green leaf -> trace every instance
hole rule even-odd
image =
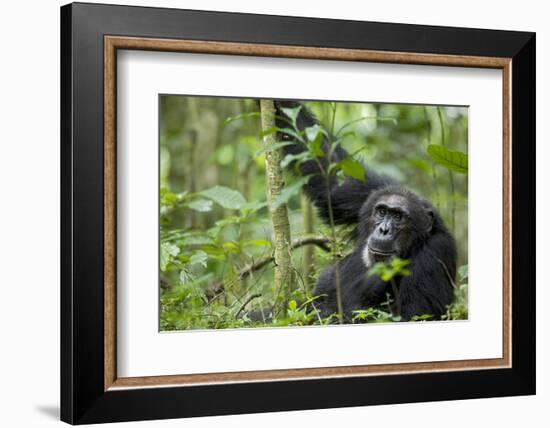
[[[255,153],[256,158],[257,157],[266,152],[269,151],[279,150],[280,148],[291,145],[293,145],[296,143],[293,141],[285,141],[281,142],[278,142],[268,147],[265,147],[259,150]]]
[[[204,267],[207,267],[207,262],[208,256],[206,252],[199,250],[198,250],[190,257],[189,264],[192,265],[200,264]]]
[[[393,257],[390,262],[380,262],[376,263],[368,270],[367,274],[368,276],[377,275],[385,282],[387,282],[397,276],[403,276],[403,277],[411,275],[410,270],[406,269],[406,266],[410,264],[410,260],[406,259],[401,259],[397,257]]]
[[[254,240],[248,240],[243,242],[242,245],[246,247],[249,246],[261,247],[270,246],[272,245],[270,241],[261,239],[256,239]]]
[[[300,142],[304,142],[304,140],[300,134],[299,134],[295,131],[289,128],[279,128],[278,131],[280,133],[288,135],[292,137],[297,141]]]
[[[414,321],[423,321],[428,320],[434,317],[430,314],[423,314],[421,315],[417,315],[413,316],[411,320]]]
[[[178,255],[180,251],[178,247],[172,243],[166,242],[162,242],[160,246],[160,267],[161,271],[165,271],[167,266],[171,261],[174,257]]]
[[[422,159],[408,159],[408,161],[411,165],[427,174],[431,174],[432,172],[432,165],[428,162]]]
[[[312,126],[305,129],[306,136],[308,140],[309,144],[309,149],[311,153],[317,157],[324,157],[325,153],[322,148],[322,144],[326,133],[319,125],[316,124]]]
[[[215,186],[211,188],[204,191],[200,192],[200,194],[212,200],[221,206],[228,209],[239,209],[246,203],[246,199],[242,195],[241,193],[236,190],[231,189],[223,186]]]
[[[180,272],[179,279],[181,283],[182,284],[186,284],[192,280],[193,278],[191,274],[185,269],[182,269]]]
[[[297,118],[302,107],[300,104],[299,106],[298,106],[294,108],[286,108],[282,107],[281,110],[290,120],[291,121],[294,128],[297,128],[296,124]]]
[[[295,300],[291,300],[290,302],[289,300],[288,307],[291,311],[295,311],[297,307],[297,302]]]
[[[257,211],[267,206],[267,202],[265,201],[253,201],[247,203],[241,207],[243,214],[248,215]]]
[[[460,266],[457,271],[460,283],[461,282],[468,278],[468,265],[462,265],[464,266]]]
[[[464,174],[468,174],[468,155],[465,153],[457,151],[452,151],[441,145],[432,144],[428,146],[427,151],[432,160],[438,164],[452,171]]]
[[[365,120],[387,121],[391,121],[394,125],[397,125],[397,121],[396,118],[389,117],[371,116],[364,116],[362,117],[351,121],[347,123],[343,126],[336,132],[336,136],[340,136],[341,132],[348,127],[358,122]]]
[[[339,167],[344,175],[347,177],[351,177],[360,181],[365,181],[365,173],[362,163],[354,159],[350,158],[346,158],[339,162],[338,163]]]
[[[311,143],[309,147],[311,152],[317,157],[323,157],[325,156],[325,152],[323,150],[322,145],[323,139],[322,134],[319,134],[320,137],[319,137]]]
[[[236,116],[226,118],[223,123],[224,127],[225,126],[237,120],[255,117],[259,117],[260,116],[260,112],[246,112],[248,113],[243,113]]]
[[[166,188],[165,189],[164,187],[160,189],[160,196],[161,204],[164,205],[171,205],[177,201],[178,199],[177,195],[171,192]]]
[[[188,207],[196,211],[201,212],[208,212],[212,210],[212,201],[207,199],[196,199],[188,204]]]
[[[291,185],[287,186],[283,189],[281,193],[273,203],[272,205],[272,209],[275,209],[288,202],[294,195],[298,194],[305,183],[309,180],[309,176],[301,177],[293,182]]]
[[[261,131],[260,136],[263,137],[277,132],[278,130],[278,128],[274,126],[275,127],[272,127],[265,129]]]
[[[308,159],[309,159],[309,153],[307,152],[300,152],[302,153],[294,154],[287,154],[283,160],[281,162],[281,168],[284,169],[288,167],[290,163],[294,161],[298,161],[298,164]]]
[[[322,127],[317,124],[306,128],[305,131],[306,136],[309,143],[310,151],[317,157],[324,157],[325,153],[322,148],[322,143],[326,135],[326,131]]]
[[[234,242],[229,241],[224,243],[223,243],[222,247],[225,252],[230,254],[235,253],[239,253],[240,251],[240,247]]]

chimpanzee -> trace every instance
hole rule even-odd
[[[391,179],[375,173],[366,165],[364,181],[346,177],[343,182],[335,177],[328,183],[321,173],[321,168],[328,166],[329,145],[326,137],[321,146],[325,153],[322,157],[301,163],[298,168],[301,175],[310,177],[303,188],[324,221],[328,221],[331,214],[336,225],[355,225],[355,248],[353,252],[325,270],[320,274],[313,295],[321,295],[314,303],[324,317],[338,312],[337,281],[340,285],[341,304],[346,322],[350,322],[354,311],[372,307],[386,309],[389,296],[392,313],[405,321],[415,316],[430,315],[435,319],[440,319],[454,298],[454,280],[456,273],[457,254],[454,238],[447,229],[440,215],[432,204],[409,190],[396,185]],[[279,129],[288,128],[290,119],[283,110],[300,108],[296,121],[297,129],[302,130],[319,123],[304,103],[286,100],[275,100],[276,124]],[[378,275],[368,275],[368,270],[377,262],[390,260],[394,257],[409,260],[409,275],[398,276],[387,282],[382,280]],[[285,154],[298,154],[306,150],[305,146],[286,133],[278,132],[279,139],[293,143],[282,147]],[[330,161],[337,162],[350,156],[339,144],[332,152]],[[329,193],[332,210],[329,210]]]

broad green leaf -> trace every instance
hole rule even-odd
[[[432,144],[428,146],[427,151],[432,160],[438,164],[452,171],[464,174],[468,174],[468,155],[465,153],[457,151],[452,151],[441,145]]]
[[[306,128],[305,127],[305,132],[308,142],[312,142],[316,139],[319,134],[323,132],[323,129],[317,124],[314,125]]]
[[[298,106],[294,108],[286,108],[282,107],[281,109],[290,120],[291,121],[294,128],[297,128],[296,124],[297,118],[302,107],[300,104],[299,106]]]
[[[242,195],[241,193],[236,190],[232,189],[222,186],[215,186],[211,188],[204,191],[200,192],[200,194],[212,200],[221,206],[228,209],[239,209],[246,203],[246,199]]]
[[[203,266],[203,267],[207,267],[207,261],[208,257],[206,252],[199,250],[198,250],[190,257],[189,264],[192,265],[199,264]]]
[[[323,157],[325,156],[325,152],[324,152],[322,147],[323,139],[322,134],[317,134],[319,135],[317,139],[312,142],[309,147],[312,153],[317,157]]]
[[[318,125],[316,124],[312,126],[305,129],[306,136],[308,140],[310,152],[316,156],[314,157],[324,157],[325,153],[322,148],[322,144],[325,136],[325,131]]]
[[[290,302],[289,300],[288,307],[291,311],[295,311],[297,307],[297,302],[295,300],[291,300]]]
[[[180,251],[178,247],[172,243],[166,242],[162,242],[160,246],[160,267],[161,271],[165,271],[167,266],[173,258],[178,255]]]
[[[363,165],[358,161],[351,158],[347,158],[337,163],[345,177],[351,177],[360,181],[365,181],[365,173]]]
[[[272,209],[275,209],[288,202],[290,198],[299,193],[304,184],[309,180],[309,176],[301,177],[293,182],[291,185],[284,187],[281,193],[273,203],[272,205]]]
[[[196,211],[201,212],[208,212],[212,210],[212,201],[207,199],[198,199],[191,201],[188,205],[188,207]]]

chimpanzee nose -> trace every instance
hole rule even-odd
[[[380,225],[379,230],[381,235],[387,235],[389,233],[390,229],[388,225],[384,223]]]

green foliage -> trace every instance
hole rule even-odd
[[[447,309],[447,313],[441,318],[445,320],[464,320],[468,319],[468,285],[467,281],[468,277],[468,265],[463,265],[458,268],[458,284],[455,290],[455,300]]]
[[[198,199],[191,201],[188,205],[188,207],[199,212],[208,212],[212,210],[212,205],[213,205],[211,200],[203,199]]]
[[[353,311],[353,316],[352,321],[355,323],[363,323],[367,322],[378,323],[385,322],[398,321],[401,319],[398,317],[394,317],[391,313],[387,312],[372,307],[365,309],[357,310]]]
[[[452,151],[441,145],[430,144],[426,150],[434,162],[452,171],[464,174],[468,174],[468,155],[465,153],[457,151]]]
[[[341,170],[343,175],[346,177],[350,177],[360,181],[365,181],[365,174],[364,169],[362,163],[354,159],[348,158],[344,159],[336,164]]]
[[[169,242],[161,242],[160,249],[160,267],[161,271],[165,271],[168,265],[174,258],[174,257],[178,255],[180,251],[177,246]]]
[[[424,314],[420,315],[416,315],[411,318],[411,321],[426,321],[433,320],[434,316],[430,314]]]
[[[217,185],[209,189],[202,191],[201,194],[206,197],[211,199],[220,205],[225,208],[232,209],[239,209],[246,204],[246,200],[241,193],[236,190],[232,189],[222,186]]]
[[[189,97],[163,96],[161,100],[160,128],[160,275],[161,281],[160,330],[212,329],[320,325],[338,323],[337,313],[324,318],[313,308],[317,297],[304,284],[301,270],[304,248],[294,249],[292,256],[298,279],[286,296],[274,295],[271,287],[273,266],[269,259],[272,253],[270,226],[267,219],[264,155],[257,102],[252,100],[198,97],[190,104]],[[456,205],[454,234],[457,240],[460,264],[457,275],[456,299],[442,319],[456,320],[468,318],[467,251],[467,175],[454,173],[455,187],[451,190],[447,175],[441,174],[443,163],[429,154],[427,146],[445,146],[437,152],[442,159],[467,171],[467,160],[448,153],[467,153],[467,112],[460,108],[403,105],[307,102],[321,122],[300,132],[295,125],[299,108],[286,111],[290,118],[281,129],[273,127],[265,132],[286,134],[304,146],[304,153],[284,157],[280,163],[286,171],[292,163],[298,172],[300,164],[309,160],[330,164],[324,173],[331,180],[350,177],[361,181],[365,176],[363,164],[412,188],[438,206],[446,223],[451,224],[450,201]],[[350,228],[328,226],[317,221],[314,234],[331,239],[331,252],[314,249],[313,280],[330,264],[348,254],[354,245],[349,238]],[[301,190],[309,178],[287,174],[284,193],[277,202],[288,205],[293,238],[304,238],[300,198]],[[352,323],[371,323],[400,321],[392,315],[389,301],[380,308],[362,308],[352,314]],[[406,261],[396,261],[370,271],[390,281],[408,273]],[[330,161],[330,155],[340,146],[352,155],[339,163]],[[267,316],[265,320],[253,322],[247,314],[264,310]],[[271,149],[278,150],[292,143],[283,140]],[[265,264],[243,275],[244,271],[266,260]],[[428,316],[420,315],[416,321],[433,321]],[[276,302],[282,302],[279,310],[272,310]]]
[[[302,107],[303,106],[297,106],[299,107],[291,108],[281,108],[281,110],[287,115],[290,120],[290,125],[295,129],[297,129],[297,123],[296,125],[297,118]],[[287,119],[283,117],[282,119],[286,121]]]
[[[367,276],[376,275],[380,277],[383,281],[388,282],[398,276],[408,276],[412,273],[405,267],[410,264],[410,260],[401,259],[397,257],[393,257],[390,261],[386,262],[378,262],[373,265],[368,271]]]
[[[326,131],[317,124],[307,128],[306,127],[305,131],[308,143],[308,147],[312,155],[319,158],[325,157],[325,152],[323,151],[322,144],[323,140],[327,135]]]

